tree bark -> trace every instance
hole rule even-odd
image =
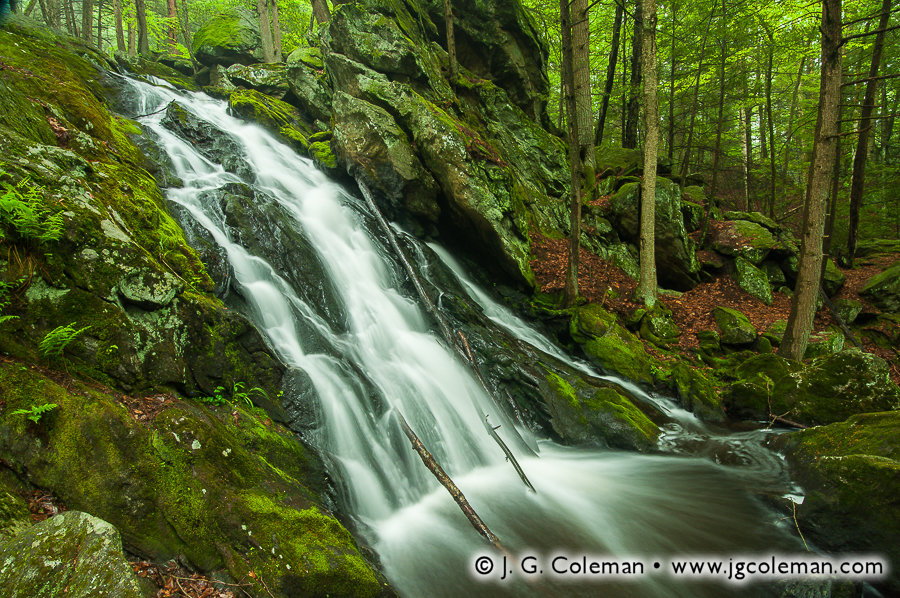
[[[573,53],[573,70],[575,105],[578,112],[577,125],[579,154],[583,168],[587,168],[585,176],[585,195],[589,195],[594,181],[593,171],[595,167],[593,118],[592,105],[590,59],[590,28],[588,0],[572,0],[571,9]]]
[[[560,0],[561,43],[563,55],[562,68],[565,85],[565,99],[567,118],[568,153],[570,165],[570,223],[568,261],[564,293],[566,306],[575,305],[578,295],[578,274],[580,239],[580,225],[581,191],[584,185],[583,172],[578,145],[578,121],[579,113],[576,106],[574,74],[574,46],[572,38],[572,21],[569,0]]]
[[[317,23],[320,25],[327,23],[330,19],[330,13],[327,2],[326,0],[311,0],[312,9],[313,15]]]
[[[274,53],[274,45],[268,8],[266,0],[256,0],[256,4],[260,29],[262,50],[263,54],[264,62],[269,63],[275,62]]]
[[[93,44],[93,0],[82,0],[82,38],[85,43],[89,45]]]
[[[890,15],[891,0],[882,0],[882,13],[874,43],[871,63],[858,127],[857,144],[854,157],[850,191],[850,208],[848,238],[848,254],[849,266],[853,266],[858,239],[859,217],[865,181],[865,168],[868,155],[868,146],[869,134],[873,124],[872,116],[877,92],[877,78],[883,49],[885,33]]]
[[[454,28],[454,20],[451,0],[443,0],[444,11],[446,40],[448,54],[449,78],[450,86],[455,91],[457,86],[458,74],[458,67],[456,55]]]
[[[112,0],[116,33],[116,39],[117,51],[123,53],[127,50],[124,33],[122,16],[121,0]]]
[[[150,52],[148,31],[146,15],[146,7],[145,0],[135,0],[135,5],[138,29],[137,34],[138,42],[137,49],[139,54],[145,56],[149,56]]]
[[[671,5],[672,19],[671,45],[670,56],[671,54],[669,91],[669,101],[668,114],[669,120],[667,144],[667,157],[670,162],[674,161],[675,118],[674,114],[675,96],[676,60],[675,47],[677,24],[676,13],[678,9],[674,0]]]
[[[642,38],[641,68],[643,75],[644,121],[645,137],[643,171],[641,187],[640,252],[640,277],[635,297],[651,308],[656,304],[657,288],[657,280],[655,262],[655,197],[659,128],[657,89],[658,84],[656,35],[657,15],[655,0],[642,0],[642,23],[641,32]]]
[[[623,148],[637,148],[637,133],[640,103],[641,67],[641,48],[643,33],[641,6],[641,0],[635,0],[633,35],[632,40],[631,73],[627,108],[623,144]]]
[[[778,353],[788,359],[801,360],[806,349],[815,314],[823,256],[822,251],[826,201],[836,145],[841,82],[841,0],[824,0],[821,25],[822,35],[820,97],[814,140],[812,160],[810,164],[801,240],[801,250],[798,276],[785,335]]]
[[[73,4],[73,0],[61,0],[63,4],[63,8],[66,20],[68,33],[74,37],[78,37],[78,31]]]
[[[793,90],[789,115],[788,125],[785,138],[784,155],[784,161],[782,167],[782,172],[783,186],[786,188],[788,176],[788,170],[790,159],[790,145],[792,140],[795,118],[798,105],[799,90],[801,86],[803,73],[806,62],[806,56],[802,56],[798,70],[797,81]]]
[[[168,19],[167,28],[167,41],[170,52],[174,53],[177,46],[177,26],[178,20],[176,0],[167,0],[167,15]]]
[[[710,194],[710,199],[715,205],[719,204],[717,192],[718,192],[718,181],[721,152],[721,145],[724,122],[725,88],[725,81],[727,58],[727,17],[725,0],[722,0],[722,7],[720,35],[721,55],[719,74],[719,86],[718,109],[716,132],[716,140],[714,150],[712,170],[712,178]]]
[[[604,128],[611,94],[614,82],[620,34],[622,28],[623,8],[621,3],[617,1],[614,20],[610,56],[609,54],[604,90],[599,111],[595,134],[595,146],[599,147],[602,143]]]
[[[277,0],[269,0],[271,7],[270,11],[269,11],[271,19],[273,40],[273,54],[275,62],[283,62],[282,45],[282,36],[280,24],[280,15]]]

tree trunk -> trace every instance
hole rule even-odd
[[[183,43],[189,54],[193,57],[192,40],[191,38],[187,0],[181,0],[181,10],[180,27],[182,35]]]
[[[676,4],[673,0],[671,7],[672,17],[671,46],[670,55],[671,56],[669,90],[669,115],[667,146],[667,157],[670,163],[674,161],[675,115],[674,117],[675,95],[676,61],[675,46],[677,25],[676,12]]]
[[[776,189],[775,171],[776,173],[775,160],[774,123],[772,108],[772,94],[773,72],[774,48],[774,40],[772,32],[766,26],[766,32],[769,38],[769,43],[765,91],[766,95],[766,111],[769,139],[770,181],[770,192],[768,200],[768,214],[770,218],[775,219]]]
[[[798,102],[799,90],[801,86],[803,73],[806,62],[806,56],[802,56],[798,70],[797,81],[793,90],[787,130],[785,138],[784,155],[784,161],[782,167],[783,188],[786,188],[788,177],[788,169],[790,161],[790,144],[793,136],[793,132],[796,113],[798,106]]]
[[[635,0],[633,35],[632,40],[631,73],[623,143],[623,148],[637,148],[637,133],[640,103],[641,67],[641,59],[642,28],[641,0]]]
[[[129,56],[135,57],[137,50],[136,33],[135,29],[130,22],[127,26],[128,40],[128,47],[127,51]]]
[[[836,128],[837,136],[835,142],[835,147],[831,189],[829,193],[828,205],[823,244],[823,256],[829,256],[832,252],[832,242],[836,213],[837,199],[840,188],[841,160],[841,123],[842,107],[839,103],[837,114],[838,122]],[[823,261],[822,274],[824,278],[825,269]]]
[[[585,193],[589,194],[594,182],[595,157],[591,85],[590,58],[590,29],[588,0],[572,0],[570,16],[572,20],[573,72],[575,105],[578,112],[577,122],[578,146],[582,167],[586,169]]]
[[[124,33],[122,16],[121,0],[113,0],[113,8],[115,24],[117,51],[123,53],[127,51]]]
[[[799,361],[803,358],[813,324],[820,285],[825,208],[831,171],[834,162],[841,79],[841,0],[824,0],[821,26],[822,36],[820,97],[813,149],[809,172],[801,240],[801,250],[798,276],[786,330],[779,352],[782,356]]]
[[[725,80],[727,57],[727,34],[726,9],[725,0],[722,0],[722,9],[720,34],[721,56],[719,75],[719,87],[718,110],[716,133],[716,139],[713,158],[710,198],[714,205],[718,205],[718,180],[721,152],[721,146],[724,118],[725,92]]]
[[[691,116],[688,128],[688,134],[683,156],[678,187],[683,188],[688,171],[693,140],[694,124],[697,111],[698,96],[706,45],[715,10],[714,6],[709,16],[700,50],[696,77],[695,77],[693,98],[690,112]]]
[[[449,77],[450,86],[455,91],[457,86],[458,74],[458,66],[456,56],[453,15],[451,0],[443,0],[444,11],[446,39],[448,55]]]
[[[93,43],[92,36],[93,38],[93,0],[82,0],[82,38],[85,43],[89,45]]]
[[[560,0],[560,19],[561,43],[563,56],[562,65],[562,75],[565,82],[565,99],[567,118],[568,153],[570,164],[570,224],[568,262],[565,284],[565,305],[570,306],[575,305],[578,295],[578,274],[580,239],[580,225],[581,191],[584,185],[582,168],[578,146],[578,119],[579,113],[576,107],[574,73],[574,46],[572,38],[572,21],[569,0]]]
[[[30,1],[26,7],[24,13],[25,16],[30,17],[38,3],[37,0],[30,0]]]
[[[73,4],[73,0],[61,0],[63,4],[63,11],[64,11],[66,20],[68,33],[74,37],[78,37],[78,30],[76,22]]]
[[[177,26],[178,20],[176,0],[167,0],[167,13],[168,21],[166,26],[167,32],[167,43],[169,47],[169,51],[174,54],[177,46]]]
[[[266,0],[256,0],[256,4],[260,28],[262,50],[263,54],[264,62],[269,63],[275,62],[274,53],[274,44],[272,36],[271,25],[268,8]]]
[[[750,183],[749,169],[750,163],[749,152],[750,154],[749,139],[749,132],[748,119],[749,115],[746,109],[738,109],[739,124],[741,131],[741,147],[743,183],[743,210],[750,212],[750,201],[749,197]]]
[[[317,23],[320,25],[327,23],[330,19],[330,12],[326,0],[311,0],[312,9],[313,15]]]
[[[103,4],[102,0],[98,0],[97,5],[97,24],[96,31],[97,29],[96,43],[98,51],[102,51],[102,29],[103,31],[102,22],[102,10]]]
[[[275,62],[283,62],[282,47],[282,36],[280,24],[280,19],[279,8],[277,0],[269,0],[271,6],[270,13],[272,25],[273,42],[273,46]]]
[[[614,20],[611,47],[611,51],[608,60],[604,90],[599,111],[595,135],[595,146],[599,147],[602,143],[604,127],[615,76],[615,68],[617,60],[620,34],[622,26],[623,8],[621,3],[617,2]]]
[[[859,216],[864,189],[866,160],[868,156],[868,141],[873,122],[872,118],[877,90],[877,77],[880,66],[885,34],[890,14],[891,0],[882,0],[882,12],[877,33],[874,41],[872,57],[858,128],[857,143],[853,164],[850,192],[850,210],[848,240],[848,254],[849,266],[853,266],[858,238]]]
[[[149,56],[150,52],[148,28],[147,25],[145,0],[135,0],[135,5],[138,29],[137,35],[138,37],[138,54],[145,56]]]
[[[657,16],[655,0],[642,0],[642,38],[641,68],[643,75],[644,117],[645,134],[643,172],[641,187],[640,250],[640,277],[635,297],[651,308],[656,304],[657,280],[655,262],[655,197],[659,128],[657,89],[658,84],[656,34]]]

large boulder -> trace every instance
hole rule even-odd
[[[887,362],[874,355],[853,350],[846,350],[816,358],[807,367],[773,354],[762,354],[752,357],[739,366],[734,374],[738,380],[732,385],[728,402],[730,411],[736,415],[764,419],[777,415],[807,425],[818,425],[841,421],[857,413],[900,409],[900,391],[890,379]]]
[[[617,322],[615,315],[605,310],[599,304],[589,304],[574,310],[570,322],[569,334],[579,344],[589,359],[605,371],[620,375],[631,381],[653,384],[654,378],[655,360],[646,351],[642,342]]]
[[[421,163],[406,134],[386,110],[342,92],[337,92],[334,98],[335,123],[334,128],[334,144],[338,158],[346,164],[351,175],[359,176],[388,200],[390,209],[389,214],[396,218],[400,207],[418,217],[436,223],[441,210],[436,200],[437,186],[432,176]]]
[[[668,179],[658,177],[656,191],[655,236],[655,252],[657,272],[660,284],[668,288],[683,291],[693,288],[699,280],[700,263],[696,255],[695,243],[687,235],[681,208],[681,193],[677,185]],[[625,185],[614,194],[610,201],[613,216],[621,236],[633,243],[638,243],[640,231],[640,183],[634,182]]]
[[[206,66],[240,64],[248,65],[262,62],[263,58],[259,22],[255,14],[249,10],[241,7],[237,7],[219,13],[203,24],[194,35],[192,44],[197,60]]]
[[[303,115],[310,121],[318,120],[328,123],[331,117],[331,89],[324,71],[324,64],[319,48],[304,47],[296,48],[288,57],[286,61],[286,70],[287,82],[293,97],[293,102],[300,110]]]
[[[143,596],[136,577],[123,553],[119,532],[109,523],[83,512],[66,511],[22,531],[15,537],[0,544],[0,594],[7,598],[138,598]]]
[[[860,293],[870,298],[873,303],[879,308],[887,312],[900,313],[900,262],[897,262],[882,272],[870,278]]]
[[[277,99],[283,99],[289,90],[289,86],[287,78],[285,64],[267,64],[249,65],[233,64],[226,69],[226,75],[233,84],[252,89]]]
[[[721,343],[734,346],[749,346],[757,339],[757,330],[746,316],[737,310],[720,306],[715,308],[713,312],[713,317],[719,330],[720,334]]]
[[[196,117],[177,102],[173,100],[167,107],[161,122],[165,127],[191,142],[193,147],[207,158],[222,165],[226,170],[251,181],[253,176],[252,170],[237,142],[227,135],[223,135],[211,124]]]
[[[715,223],[711,228],[710,242],[713,248],[721,254],[729,256],[741,256],[753,264],[760,264],[773,250],[782,249],[782,246],[769,229],[759,223],[748,220],[728,220]]]
[[[900,562],[900,519],[896,516],[900,505],[900,458],[900,411],[856,415],[845,421],[776,437],[771,444],[785,453],[794,480],[802,486],[805,496],[802,504],[796,505],[792,513],[804,534],[823,549],[839,553],[859,552],[881,555],[894,565],[888,577],[875,584],[889,595],[900,595],[900,578],[896,564]]]
[[[773,300],[771,288],[767,274],[755,266],[750,261],[739,255],[735,260],[735,272],[734,277],[740,287],[767,305],[771,304]]]

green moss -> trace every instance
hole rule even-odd
[[[337,161],[332,151],[330,142],[326,141],[318,141],[310,144],[309,149],[310,156],[319,164],[329,169],[333,169],[337,167]]]
[[[574,409],[579,409],[579,402],[576,396],[575,389],[565,380],[555,373],[551,372],[547,374],[547,379],[556,393]]]
[[[268,96],[256,90],[247,90],[239,89],[230,93],[229,100],[229,107],[236,114],[260,124],[275,134],[280,136],[290,144],[302,150],[308,148],[308,138],[311,134],[310,127],[305,124],[296,108],[287,103]]]
[[[672,379],[674,383],[674,388],[677,392],[683,406],[705,421],[712,421],[716,422],[724,420],[724,413],[722,405],[722,400],[710,378],[701,371],[681,361],[672,368]]]

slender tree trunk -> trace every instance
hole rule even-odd
[[[790,359],[801,360],[805,352],[813,323],[820,286],[825,209],[829,182],[834,161],[841,80],[841,0],[824,0],[821,26],[822,38],[820,97],[812,157],[809,170],[798,276],[785,335],[779,350],[779,354]]]
[[[839,104],[837,111],[837,119],[835,147],[833,169],[831,185],[828,202],[827,216],[824,235],[823,248],[823,256],[829,256],[832,252],[832,245],[834,226],[836,218],[836,212],[837,200],[840,188],[841,160],[841,130],[842,106]],[[823,261],[822,274],[824,278],[825,266],[825,262]]]
[[[890,15],[891,0],[882,0],[882,12],[877,33],[874,41],[872,57],[858,128],[856,151],[854,157],[850,191],[850,212],[848,238],[848,254],[849,266],[853,266],[858,238],[859,218],[865,181],[865,168],[868,155],[868,144],[869,134],[873,124],[872,116],[877,92],[877,77],[880,65],[884,42],[885,33]]]
[[[741,146],[743,185],[743,211],[750,211],[750,200],[749,196],[750,182],[749,171],[750,161],[748,140],[749,142],[749,127],[747,123],[748,114],[746,109],[738,109],[739,124],[741,131]]]
[[[274,52],[274,45],[271,28],[268,8],[266,0],[256,0],[256,5],[258,14],[260,29],[262,50],[265,63],[275,63]]]
[[[327,23],[330,19],[330,12],[326,0],[311,0],[312,9],[313,15],[317,23],[320,25]]]
[[[87,44],[93,44],[93,0],[82,0],[82,39]]]
[[[74,37],[78,37],[78,30],[76,22],[73,4],[73,0],[61,0],[62,2],[66,20],[68,33]]]
[[[642,21],[641,34],[643,38],[641,46],[642,50],[641,56],[643,79],[644,111],[644,127],[645,133],[643,173],[641,186],[640,253],[640,277],[635,296],[651,309],[656,304],[657,282],[655,262],[655,196],[659,127],[657,91],[658,79],[656,49],[656,36],[657,14],[655,0],[642,0]]]
[[[167,42],[170,52],[174,53],[177,46],[177,26],[178,20],[176,0],[167,0],[167,13],[168,21],[166,26],[167,32]]]
[[[676,62],[676,41],[677,21],[676,17],[677,7],[676,2],[673,0],[671,7],[672,17],[671,45],[670,54],[671,59],[670,68],[669,93],[668,119],[667,157],[670,162],[673,162],[674,158],[675,122],[675,94]]]
[[[601,146],[610,97],[614,83],[616,63],[617,59],[620,34],[622,26],[623,10],[622,4],[617,2],[614,20],[610,55],[609,55],[604,89],[596,127],[595,138],[595,147]]]
[[[137,52],[137,48],[136,31],[130,22],[127,27],[128,39],[128,56],[135,57]]]
[[[772,94],[773,72],[774,50],[774,38],[772,33],[766,26],[766,32],[769,38],[769,42],[765,91],[766,95],[766,117],[768,126],[769,140],[770,182],[770,192],[768,200],[768,214],[770,218],[775,218],[776,188],[775,171],[776,173],[775,160],[774,123],[772,108]]]
[[[123,53],[127,51],[123,26],[121,0],[112,0],[116,33],[116,43],[117,51]]]
[[[784,150],[784,161],[782,167],[783,188],[786,190],[788,175],[788,169],[790,161],[790,146],[792,138],[796,112],[798,107],[798,102],[799,90],[801,86],[803,73],[807,57],[802,55],[798,71],[797,80],[793,90],[789,115],[788,126],[785,139]]]
[[[445,24],[449,69],[449,79],[451,88],[455,91],[457,86],[458,76],[458,67],[456,55],[454,28],[454,20],[451,0],[443,0],[444,10]]]
[[[29,4],[26,7],[24,13],[25,16],[30,17],[38,3],[37,0],[30,0]]]
[[[270,13],[272,24],[273,42],[273,46],[275,62],[283,62],[282,47],[282,34],[280,24],[280,14],[277,0],[269,0],[271,8],[270,9]]]
[[[712,178],[710,195],[710,199],[715,205],[719,205],[718,194],[718,181],[721,152],[721,145],[724,122],[725,88],[726,84],[725,81],[727,58],[727,17],[725,0],[722,0],[722,8],[720,37],[721,55],[719,74],[719,87],[718,110],[716,133],[716,140],[714,150],[712,170]]]
[[[138,42],[137,47],[139,55],[149,57],[150,53],[149,34],[147,24],[145,0],[135,0],[136,19],[138,27],[137,36]]]
[[[629,96],[623,141],[623,148],[637,148],[639,110],[640,106],[641,64],[642,25],[641,0],[635,0],[631,63],[631,75],[629,91]]]
[[[192,40],[191,38],[187,0],[181,0],[181,9],[180,20],[179,22],[182,35],[183,43],[189,54],[193,57]]]
[[[694,90],[690,113],[690,122],[688,128],[688,133],[687,140],[685,145],[679,181],[679,187],[684,187],[690,163],[690,158],[693,140],[694,127],[697,110],[698,97],[706,45],[712,21],[715,11],[715,6],[711,11],[707,23],[699,54],[697,72],[694,83]]]
[[[623,24],[622,28],[623,34],[621,37],[621,53],[623,57],[622,62],[622,75],[621,86],[622,90],[620,118],[620,129],[623,147],[624,146],[627,115],[627,110],[629,94],[629,88],[628,84],[629,80],[629,61],[625,59],[625,52],[628,27],[628,14],[626,13],[623,18]],[[620,0],[624,3],[626,0]]]
[[[59,6],[57,0],[39,0],[40,7],[44,22],[51,28],[58,29],[60,25],[59,16]]]
[[[574,46],[572,36],[572,21],[569,0],[560,0],[560,15],[561,43],[563,55],[562,68],[565,85],[565,99],[567,118],[568,153],[570,164],[570,230],[568,264],[565,285],[565,304],[570,307],[576,303],[578,292],[578,274],[580,239],[580,219],[581,193],[584,185],[582,168],[578,146],[578,122],[579,112],[576,106],[574,71]]]
[[[97,0],[97,24],[96,28],[97,32],[96,41],[96,46],[98,50],[102,52],[102,29],[103,31],[102,22],[102,10],[103,4],[102,0]]]
[[[566,82],[561,73],[560,80],[560,102],[557,123],[557,128],[562,129],[565,122],[566,106],[565,102],[566,90]]]
[[[570,15],[572,19],[573,71],[575,105],[578,112],[577,124],[578,136],[578,147],[582,166],[587,169],[584,175],[588,178],[586,192],[589,193],[594,181],[595,153],[592,104],[590,63],[590,27],[588,5],[588,0],[572,0],[571,4]]]

